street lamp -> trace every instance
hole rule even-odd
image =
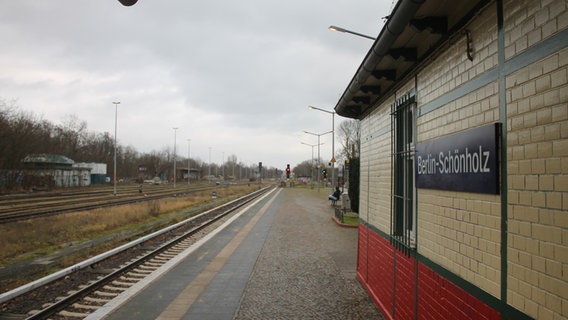
[[[191,139],[187,139],[188,143],[188,186],[190,183],[191,174],[190,167],[190,145]]]
[[[175,190],[176,186],[176,153],[177,135],[177,131],[178,127],[175,127],[173,128],[174,132],[174,145],[173,158],[174,162],[173,177],[173,187]]]
[[[211,174],[211,147],[207,148],[209,149],[209,160],[208,173],[209,177],[208,178],[210,181],[211,183],[211,176],[210,178]]]
[[[313,184],[314,184],[313,180],[313,176],[314,158],[314,147],[319,146],[314,144],[314,145],[302,142],[300,143],[311,147],[312,154],[311,155],[311,189],[313,189]],[[320,145],[323,144],[322,142]]]
[[[376,38],[366,35],[348,30],[340,27],[335,26],[331,25],[333,26],[329,26],[328,29],[334,31],[345,33],[347,33],[355,35],[372,40],[376,40]]]
[[[116,187],[117,179],[117,173],[116,175],[117,167],[117,107],[120,102],[112,102],[115,106],[115,124],[114,145],[114,164],[113,179],[114,189],[113,193],[115,197],[117,193],[117,185]]]
[[[320,190],[320,167],[319,163],[320,159],[320,137],[323,135],[334,132],[332,131],[331,131],[319,134],[314,133],[306,131],[304,131],[304,133],[316,136],[318,137],[318,161],[318,173],[317,177],[318,181],[318,193]]]
[[[334,118],[335,112],[327,110],[312,106],[308,106],[309,109],[312,109],[324,112],[332,115],[332,157],[330,161],[331,162],[332,176],[332,182],[331,187],[333,192],[336,189],[334,188],[335,184],[334,165],[336,161],[334,155],[335,155],[334,150]]]

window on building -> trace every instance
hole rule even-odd
[[[397,100],[392,106],[393,140],[392,169],[393,167],[392,192],[391,237],[394,244],[403,248],[416,248],[416,196],[414,176],[414,167],[416,112],[416,107],[414,89]]]

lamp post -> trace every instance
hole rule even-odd
[[[328,29],[334,31],[345,33],[347,33],[355,35],[372,40],[376,40],[376,38],[366,35],[348,30],[340,27],[335,26],[331,25],[333,26],[329,26]]]
[[[211,147],[207,148],[209,149],[209,160],[208,173],[208,177],[210,183],[211,181],[211,176],[210,178],[211,174]]]
[[[116,175],[117,169],[117,108],[120,103],[121,102],[112,102],[115,106],[115,124],[114,145],[114,160],[113,181],[114,188],[113,192],[113,195],[116,196],[117,192],[117,173]]]
[[[304,133],[316,136],[318,137],[318,161],[317,159],[318,165],[318,172],[317,176],[318,182],[318,193],[320,190],[320,144],[320,137],[323,135],[330,133],[332,133],[332,131],[327,132],[319,134],[314,133],[306,131],[304,131]]]
[[[188,143],[188,186],[190,183],[191,174],[190,165],[190,145],[191,139],[187,139]]]
[[[314,147],[318,146],[320,145],[314,145],[302,142],[300,143],[311,147],[311,152],[312,150],[311,157],[311,189],[313,189],[314,182],[313,181],[313,176],[314,158]],[[321,144],[323,144],[322,142]]]
[[[175,190],[176,186],[176,153],[177,135],[177,131],[178,127],[175,127],[173,128],[174,132],[174,143],[173,160],[174,160],[173,167],[173,187]]]
[[[335,187],[335,178],[334,169],[335,159],[334,154],[335,156],[334,149],[334,118],[335,112],[327,110],[312,106],[308,106],[309,109],[312,109],[324,112],[332,115],[332,157],[330,161],[331,162],[332,176],[332,182],[331,187],[333,192],[335,190],[334,185]]]

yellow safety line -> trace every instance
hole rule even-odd
[[[225,264],[230,257],[250,232],[251,230],[264,214],[276,197],[274,195],[261,209],[233,239],[222,250],[210,263],[168,306],[156,319],[162,320],[181,319],[195,302],[199,296],[206,288]]]

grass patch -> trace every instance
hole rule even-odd
[[[359,215],[355,213],[345,213],[344,216],[344,221],[343,223],[350,226],[358,226],[359,222]]]
[[[4,224],[0,224],[0,267],[44,256],[75,245],[97,238],[116,239],[123,242],[129,236],[144,234],[185,219],[200,212],[202,208],[209,208],[234,199],[258,189],[254,186],[242,186],[220,187],[217,191],[217,199],[211,199],[211,191],[205,191],[201,193],[144,202],[126,205],[57,215]],[[70,265],[85,258],[71,255],[65,259],[64,265]],[[97,253],[106,247],[111,247],[108,242],[98,244],[92,255]],[[189,208],[200,208],[193,210]]]

